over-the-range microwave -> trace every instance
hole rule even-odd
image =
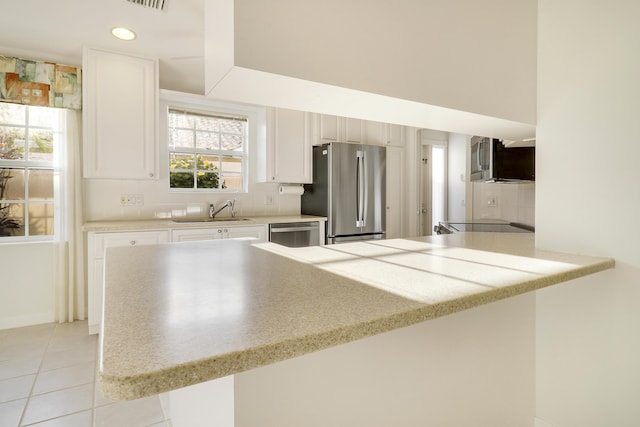
[[[470,181],[535,181],[535,147],[519,147],[507,148],[499,139],[477,136],[473,136],[471,142]]]

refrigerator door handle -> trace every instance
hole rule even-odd
[[[356,196],[357,210],[356,227],[364,227],[364,211],[365,205],[364,201],[365,189],[364,168],[365,163],[364,160],[364,151],[358,150],[356,153],[356,158],[357,162],[356,169]]]
[[[363,163],[363,186],[362,207],[362,218],[361,216],[362,228],[367,226],[368,211],[369,187],[369,160],[366,154],[366,150],[363,153],[362,165]]]

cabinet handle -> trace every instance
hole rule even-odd
[[[149,173],[149,177],[152,178],[154,177],[154,173]]]
[[[224,229],[224,232],[226,233],[229,231],[226,229]]]
[[[220,229],[217,230],[218,233],[222,233],[222,230]]]
[[[130,241],[130,245],[132,246],[136,245],[136,241],[135,240],[131,240],[133,241]]]

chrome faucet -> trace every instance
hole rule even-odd
[[[224,208],[229,207],[231,211],[231,215],[234,219],[236,214],[235,207],[236,199],[232,200],[227,200],[223,206],[216,210],[213,203],[212,202],[209,206],[209,216],[211,219],[215,218],[217,214],[223,210]]]

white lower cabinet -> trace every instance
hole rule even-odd
[[[100,329],[103,295],[105,249],[113,247],[121,247],[165,243],[169,241],[169,234],[168,230],[156,230],[151,231],[111,232],[92,232],[88,233],[88,252],[87,256],[88,266],[88,325],[90,334],[98,333]]]
[[[255,243],[268,242],[268,225],[248,225],[246,226],[210,227],[167,230],[112,232],[89,232],[87,236],[88,291],[88,325],[90,334],[95,334],[100,332],[103,296],[105,248],[146,245],[163,243],[235,238],[252,239]]]
[[[250,226],[241,226],[208,228],[186,229],[176,229],[172,230],[172,242],[178,242],[219,239],[236,238],[242,238],[253,239],[255,243],[259,243],[268,241],[267,229],[267,225],[252,225]]]

